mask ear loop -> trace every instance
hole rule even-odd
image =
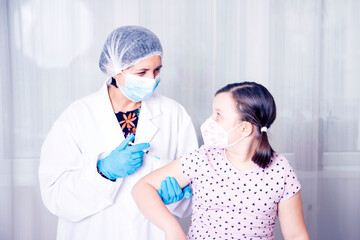
[[[241,138],[233,143],[230,144],[224,147],[225,148],[231,147],[232,146],[236,144],[246,138],[248,136],[245,136]],[[227,132],[227,134],[228,134],[234,130],[241,126],[241,124],[245,122],[246,121],[244,121],[240,123],[236,126]]]
[[[112,85],[116,87],[117,88],[119,88],[120,85],[118,83],[116,78],[113,77],[116,75],[114,75],[108,80],[108,84],[107,84],[108,86]],[[121,74],[126,77],[123,73],[122,69],[118,74]]]
[[[246,121],[243,121],[240,123],[239,124],[228,131],[227,132],[228,134],[239,127],[240,126],[242,126],[240,125]]]
[[[114,78],[116,83],[116,87],[120,89],[121,90],[120,86],[119,88],[120,84],[119,86],[117,79]],[[122,70],[118,73],[121,74],[125,77],[125,84],[126,82],[126,76],[123,72],[123,70]]]
[[[223,148],[228,148],[232,146],[233,146],[241,141],[247,137],[248,136],[245,136],[241,138],[233,143],[226,146]]]
[[[126,95],[123,91],[121,87],[121,85],[119,85],[117,79],[113,78],[115,79],[116,87],[120,90],[122,94],[126,97]],[[123,70],[122,70],[118,73],[122,74],[125,78],[125,86],[126,84],[126,76],[123,72]],[[124,87],[123,85],[122,87]]]

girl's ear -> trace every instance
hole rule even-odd
[[[254,128],[253,124],[249,123],[251,122],[246,122],[246,121],[242,123],[240,127],[241,133],[242,131],[243,136],[250,136],[254,130]]]

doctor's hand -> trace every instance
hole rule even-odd
[[[110,180],[114,180],[118,178],[122,178],[130,175],[140,168],[143,162],[143,158],[144,150],[150,147],[150,143],[142,143],[131,146],[128,146],[129,142],[133,140],[135,136],[130,134],[123,142],[106,157],[102,159],[97,162],[97,166],[99,171]]]
[[[189,185],[181,189],[178,183],[174,177],[166,177],[166,179],[161,182],[161,188],[157,191],[165,205],[169,204],[174,203],[181,200],[185,195],[185,198],[190,199],[192,191]]]

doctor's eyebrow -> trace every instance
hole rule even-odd
[[[160,70],[162,67],[162,65],[158,66],[160,67],[155,68],[155,70]]]
[[[134,70],[139,72],[140,71],[147,71],[151,69],[147,68],[143,68],[142,69],[138,69]],[[153,70],[160,70],[162,67],[162,65],[159,66]]]

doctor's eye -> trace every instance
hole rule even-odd
[[[142,76],[146,73],[144,72],[139,72],[137,73],[135,73],[137,74],[135,75]]]
[[[154,76],[157,76],[160,72],[161,69],[159,68],[160,69],[155,69],[154,72]]]

